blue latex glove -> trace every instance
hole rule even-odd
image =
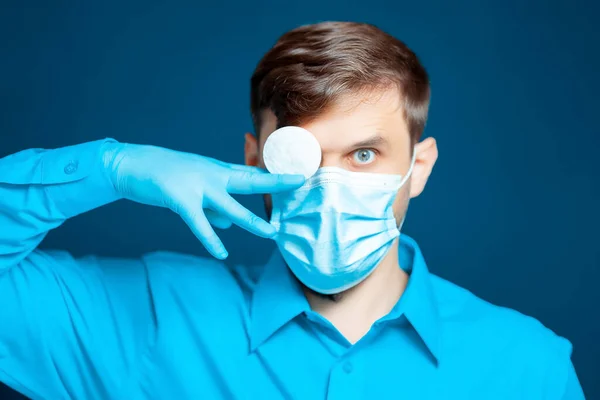
[[[206,157],[152,146],[116,143],[107,143],[107,150],[104,154],[104,162],[115,189],[123,197],[140,203],[168,208],[180,215],[196,236],[213,256],[223,260],[228,254],[223,244],[212,228],[211,224],[221,228],[227,228],[233,223],[261,237],[270,238],[276,236],[276,230],[272,225],[252,213],[232,198],[230,194],[274,193],[299,188],[306,179],[301,175],[281,175],[271,174],[259,168],[230,164]]]

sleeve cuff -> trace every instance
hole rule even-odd
[[[56,184],[76,181],[84,178],[90,174],[97,164],[99,152],[105,143],[116,143],[115,139],[105,139],[51,150],[37,148],[25,150],[0,159],[0,183],[19,185],[44,184]]]
[[[115,201],[121,198],[110,181],[105,169],[103,158],[105,152],[110,143],[117,143],[112,139],[106,139],[63,148],[48,152],[43,156],[40,181],[55,206],[64,218],[70,218],[93,209]]]

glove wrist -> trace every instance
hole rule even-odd
[[[124,151],[128,144],[121,143],[114,141],[103,143],[102,150],[102,161],[105,173],[114,190],[117,194],[122,195],[119,190],[118,175],[118,168],[125,155]]]

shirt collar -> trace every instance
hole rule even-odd
[[[285,324],[303,312],[310,310],[310,306],[304,294],[300,284],[286,265],[279,251],[274,251],[265,268],[254,291],[252,299],[251,311],[250,343],[252,352]]]
[[[410,276],[405,291],[395,307],[387,316],[391,319],[400,317],[404,315],[424,343],[436,362],[439,362],[441,347],[441,321],[431,280],[431,276],[423,256],[416,242],[411,238],[402,234],[399,245],[399,264]]]
[[[275,251],[266,266],[252,297],[250,337],[251,347],[252,352],[285,324],[303,312],[310,311],[310,306],[299,283],[285,264],[279,252]],[[407,286],[400,300],[394,308],[382,321],[398,319],[404,315],[435,359],[439,361],[441,344],[440,319],[431,282],[431,277],[419,247],[412,238],[402,234],[399,243],[399,255],[400,265],[406,272],[410,274]]]

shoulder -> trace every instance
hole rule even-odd
[[[256,284],[264,268],[262,265],[248,265],[232,264],[213,258],[173,252],[161,251],[147,254],[143,257],[153,289],[175,287],[180,294],[188,291],[196,297],[207,299],[217,296],[221,299],[242,297],[247,298]]]
[[[465,334],[478,336],[483,344],[501,349],[508,346],[526,350],[526,354],[531,356],[538,351],[540,355],[556,351],[571,354],[571,345],[568,340],[559,336],[536,319],[513,309],[492,304],[478,297],[466,289],[436,276],[432,276],[432,283],[440,316],[444,325],[453,334],[455,329],[459,329]]]
[[[496,342],[500,344],[510,341],[515,344],[525,343],[534,350],[541,348],[552,347],[564,348],[569,342],[556,334],[536,319],[513,309],[496,305],[478,297],[468,290],[436,276],[432,276],[432,283],[440,315],[444,324],[459,327],[463,330],[476,332],[488,341]]]
[[[443,328],[444,346],[459,351],[461,355],[477,365],[494,365],[494,374],[503,375],[508,380],[525,378],[534,386],[547,388],[549,384],[556,393],[561,393],[564,389],[571,364],[572,345],[568,340],[560,336],[536,319],[509,308],[495,305],[480,298],[469,291],[443,279],[432,275],[432,283]]]

